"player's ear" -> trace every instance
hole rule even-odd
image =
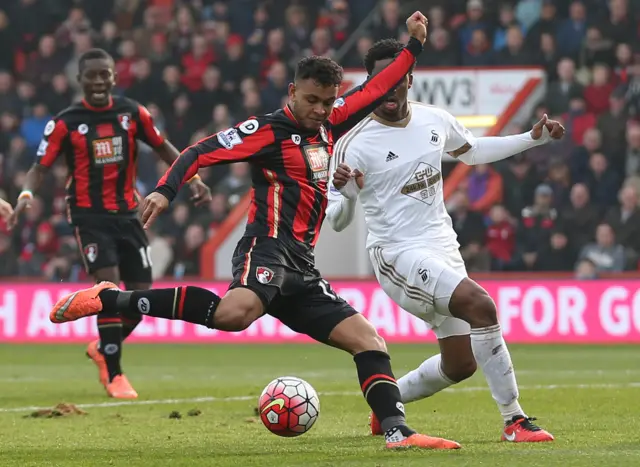
[[[410,89],[412,87],[413,81],[413,74],[409,74],[408,77],[408,88]]]
[[[288,86],[288,95],[289,99],[293,99],[295,95],[296,87],[295,88],[295,83],[291,82]]]
[[[118,77],[118,73],[114,69],[112,73],[112,84],[115,86],[117,82]]]

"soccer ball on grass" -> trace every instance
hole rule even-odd
[[[315,390],[310,384],[299,378],[291,376],[283,376],[271,381],[265,388],[260,396],[258,404],[259,414],[264,425],[274,434],[285,437],[294,437],[306,433],[315,423],[319,414],[319,399]]]

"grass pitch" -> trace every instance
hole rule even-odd
[[[460,451],[440,452],[416,451],[386,452],[381,438],[367,436],[368,408],[359,393],[354,364],[346,353],[316,345],[246,346],[129,345],[125,349],[124,368],[141,397],[131,403],[108,400],[98,383],[95,367],[83,356],[83,346],[0,346],[0,466],[125,466],[129,467],[168,466],[448,466],[640,466],[640,348],[631,346],[602,347],[582,346],[510,346],[521,390],[521,403],[529,415],[540,417],[538,423],[556,435],[556,442],[533,445],[513,445],[499,442],[502,422],[480,372],[454,389],[406,406],[409,423],[419,431],[458,440],[464,446]],[[319,420],[308,434],[289,440],[268,433],[254,413],[257,397],[267,382],[282,374],[304,377],[320,394],[321,407]],[[401,376],[438,350],[432,346],[403,345],[389,348],[397,376]],[[89,414],[45,419],[23,418],[37,408],[50,407],[62,402],[77,404]],[[183,415],[179,420],[168,417],[174,410]],[[197,416],[186,415],[192,408],[202,412]]]

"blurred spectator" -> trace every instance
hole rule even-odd
[[[616,242],[615,234],[612,228],[609,224],[603,223],[598,226],[596,232],[596,242],[584,246],[580,252],[578,260],[582,260],[587,259],[594,263],[598,272],[623,272],[625,261],[624,247]]]
[[[569,8],[569,17],[560,23],[557,34],[558,42],[559,47],[562,53],[571,56],[577,55],[582,44],[583,39],[586,33],[587,21],[586,9],[584,5],[581,1],[576,0],[572,2]]]
[[[602,144],[607,150],[613,167],[618,173],[623,174],[625,165],[625,143],[627,120],[627,116],[625,107],[624,92],[617,89],[609,96],[609,106],[606,112],[598,116],[597,127],[602,136]]]
[[[609,208],[603,221],[611,226],[619,243],[626,249],[627,264],[632,263],[636,263],[640,254],[640,209],[638,205],[639,198],[636,188],[632,185],[626,185],[620,191],[619,196],[620,206],[614,206]]]
[[[518,256],[514,262],[514,268],[517,270],[533,270],[538,259],[539,253],[549,242],[551,234],[556,225],[558,215],[556,210],[553,206],[553,190],[547,184],[541,184],[536,188],[533,205],[524,208],[521,214],[519,222],[518,230],[516,235]]]
[[[598,278],[598,273],[596,265],[592,261],[588,259],[582,259],[576,264],[575,278],[579,280],[592,280]]]
[[[457,47],[451,41],[451,35],[445,28],[430,28],[429,39],[426,51],[418,57],[417,62],[419,66],[441,67],[449,67],[457,65],[459,62]]]
[[[627,145],[626,156],[626,163],[625,172],[626,176],[636,176],[640,175],[640,125],[636,124],[632,124],[627,127],[626,136]]]
[[[469,209],[469,199],[467,195],[464,191],[458,190],[451,198],[449,205],[450,214],[453,222],[453,227],[458,237],[458,241],[460,245],[460,250],[466,266],[469,271],[486,271],[490,269],[490,257],[484,246],[486,236],[484,222],[481,214],[474,212]]]
[[[562,114],[569,110],[569,102],[572,97],[582,95],[583,87],[577,81],[575,77],[575,65],[574,61],[568,58],[564,58],[558,62],[557,69],[558,81],[550,84],[548,88],[545,100],[552,115]]]
[[[495,58],[495,62],[508,66],[524,66],[534,64],[534,57],[524,49],[524,41],[521,27],[517,25],[511,25],[506,32],[506,45],[497,54]]]
[[[511,216],[518,218],[521,214],[522,210],[533,202],[534,191],[539,183],[539,179],[534,168],[525,154],[519,154],[509,159],[502,173],[503,184],[504,204]]]
[[[551,234],[548,244],[542,247],[539,255],[536,259],[534,269],[538,271],[571,271],[574,266],[576,255],[565,233],[560,230],[554,230]]]
[[[556,8],[554,0],[544,0],[541,2],[532,2],[522,1],[518,3],[518,11],[524,5],[534,3],[543,4],[539,10],[540,14],[539,19],[529,28],[526,37],[527,45],[531,50],[535,50],[541,42],[541,36],[544,34],[554,37],[559,24],[556,14]],[[533,15],[524,15],[518,14],[518,17],[521,22],[528,21]]]
[[[590,194],[587,186],[581,183],[577,183],[571,188],[570,199],[570,205],[561,211],[559,220],[562,227],[570,240],[571,247],[576,251],[578,251],[589,242],[593,241],[596,227],[600,220],[601,216],[600,210],[590,202]]]
[[[584,133],[582,145],[575,148],[570,155],[571,175],[574,182],[583,182],[587,179],[589,171],[589,161],[592,154],[601,150],[603,146],[602,143],[602,134],[597,128],[590,128]]]
[[[604,207],[608,207],[615,204],[617,195],[620,185],[620,178],[610,166],[608,160],[602,153],[597,152],[591,155],[589,162],[589,170],[585,181],[590,191],[591,199],[597,206]]]
[[[610,70],[608,66],[602,63],[594,65],[592,72],[592,83],[584,89],[584,94],[587,106],[587,111],[597,115],[602,114],[609,110],[609,99],[615,87],[610,75]]]
[[[383,0],[381,3],[381,16],[379,25],[374,30],[373,35],[376,40],[392,37],[398,37],[400,33],[405,27],[403,19],[400,16],[400,2],[397,0]]]
[[[510,28],[515,28],[519,30],[521,34],[520,38],[522,43],[522,36],[524,33],[523,27],[516,21],[514,6],[509,3],[502,3],[500,6],[498,16],[498,25],[494,32],[493,43],[493,49],[498,51],[508,46],[508,36]]]
[[[460,188],[465,188],[470,203],[469,210],[485,213],[495,204],[501,202],[503,190],[503,182],[498,172],[489,165],[485,164],[474,165],[466,179],[462,184]]]
[[[553,194],[553,203],[557,209],[561,209],[569,203],[569,193],[571,189],[572,182],[569,168],[565,162],[561,160],[556,160],[551,162],[547,178],[545,183],[552,188]]]
[[[586,104],[583,95],[576,95],[570,97],[568,112],[562,116],[565,123],[569,134],[568,136],[572,139],[574,144],[579,145],[583,140],[584,134],[589,128],[593,128],[596,124],[596,116],[592,113],[587,111]]]
[[[489,44],[487,37],[489,30],[489,24],[485,19],[485,14],[482,0],[469,0],[467,3],[467,8],[466,21],[458,28],[460,44],[463,52],[467,49],[472,40],[474,31],[481,30],[485,33],[484,37],[485,37],[487,44]]]
[[[507,210],[501,205],[494,205],[491,209],[489,214],[490,222],[487,228],[486,235],[486,246],[491,258],[491,270],[504,270],[506,266],[512,261],[515,250],[515,236],[516,230],[509,218]]]
[[[465,66],[488,66],[493,64],[495,57],[495,53],[491,50],[491,46],[486,33],[483,29],[479,28],[471,31],[471,37],[462,53],[462,64]]]

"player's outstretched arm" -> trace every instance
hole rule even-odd
[[[496,137],[482,137],[476,138],[450,114],[446,114],[450,120],[449,131],[447,137],[447,141],[445,145],[445,151],[469,165],[476,165],[496,162],[520,153],[533,147],[548,143],[553,140],[561,139],[564,135],[565,129],[559,122],[548,119],[546,113],[541,120],[534,125],[531,131],[522,134]]]
[[[145,200],[143,207],[143,221],[145,227],[149,227],[157,215],[165,209],[175,197],[182,185],[195,176],[200,168],[214,165],[245,161],[250,161],[254,158],[267,154],[275,140],[275,135],[267,117],[256,117],[243,122],[230,129],[222,131],[203,139],[183,151],[160,180],[155,189]],[[166,206],[162,199],[158,195],[166,200]]]
[[[427,18],[417,10],[406,22],[411,37],[405,49],[382,71],[369,79],[363,84],[338,99],[329,120],[333,126],[334,139],[336,140],[359,122],[375,109],[389,92],[397,86],[410,71],[415,62],[415,58],[421,53],[427,36]]]

